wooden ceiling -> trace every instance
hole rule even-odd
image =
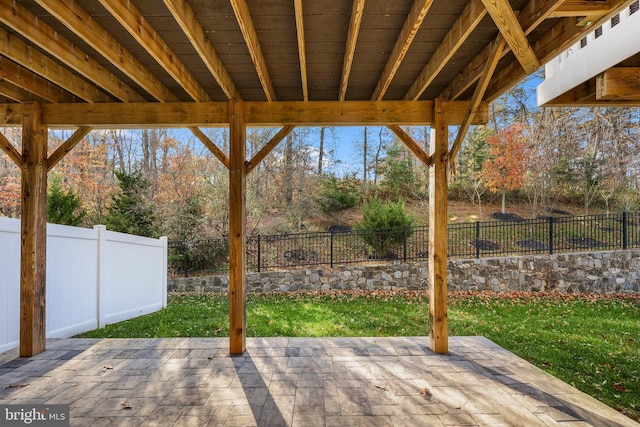
[[[601,23],[632,0],[356,0],[0,0],[0,103],[35,101],[46,103],[179,102],[206,102],[232,99],[250,101],[372,101],[430,100],[441,97],[451,100],[470,100],[498,44],[506,46],[497,56],[495,71],[485,79],[482,99],[491,101],[590,31],[583,23]]]

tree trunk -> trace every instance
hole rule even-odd
[[[318,157],[318,165],[317,172],[318,170],[318,175],[322,175],[323,171],[323,163],[324,147],[325,127],[321,127],[320,132],[319,152]]]
[[[368,150],[367,137],[367,127],[364,127],[364,131],[363,160],[363,187],[367,187],[367,154]]]
[[[290,133],[286,138],[285,155],[285,201],[287,206],[291,206],[293,202],[293,179],[294,175],[293,166],[293,139]]]
[[[502,200],[501,211],[502,213],[506,213],[506,192],[504,189],[502,192]]]

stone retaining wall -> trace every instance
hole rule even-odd
[[[561,254],[457,260],[448,260],[448,289],[453,290],[530,291],[553,291],[571,293],[640,293],[640,250]],[[254,273],[247,273],[247,292],[284,292],[302,290],[417,290],[428,289],[428,264],[424,262],[396,263],[391,264],[335,266],[333,270],[320,268]],[[203,277],[175,278],[169,279],[168,290],[182,292],[210,292],[223,293],[228,291],[228,274]]]

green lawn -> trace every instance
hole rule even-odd
[[[449,310],[450,335],[482,335],[568,383],[591,395],[636,420],[640,420],[640,298],[625,296],[538,295],[526,293],[495,294],[489,293],[450,293]],[[334,336],[427,336],[428,300],[424,293],[412,292],[392,293],[374,292],[365,294],[333,293],[249,295],[247,305],[247,336],[329,337]],[[174,294],[169,296],[168,308],[158,312],[82,334],[83,337],[228,337],[228,300],[226,296],[205,294],[193,295]]]

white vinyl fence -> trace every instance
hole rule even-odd
[[[154,239],[108,231],[101,224],[91,229],[47,224],[46,307],[46,329],[48,338],[62,338],[155,311],[166,306],[167,296],[167,238]],[[0,352],[19,346],[20,276],[20,220],[0,217]]]

